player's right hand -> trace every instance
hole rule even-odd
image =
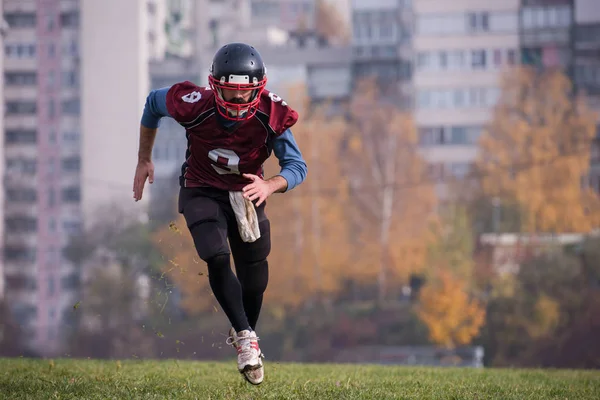
[[[133,197],[137,203],[137,201],[141,200],[144,187],[147,178],[151,185],[154,179],[154,167],[153,162],[149,160],[143,161],[139,160],[136,168],[133,186]]]

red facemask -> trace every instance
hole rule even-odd
[[[219,81],[209,74],[209,84],[211,88],[215,93],[215,97],[218,111],[225,119],[236,121],[243,121],[252,118],[255,114],[267,81],[266,77],[262,80],[255,83],[248,83],[246,79],[240,79],[240,77],[232,76],[234,82],[229,82]],[[224,100],[222,89],[237,90],[252,90],[253,92],[248,103],[238,103]]]

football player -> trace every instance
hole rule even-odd
[[[181,170],[178,208],[184,217],[199,257],[207,263],[209,282],[215,297],[232,325],[227,342],[237,350],[238,369],[251,384],[259,385],[264,379],[263,357],[255,330],[268,280],[268,257],[271,248],[270,223],[265,212],[266,199],[274,193],[289,192],[306,178],[307,167],[290,129],[298,121],[298,113],[279,97],[265,88],[267,81],[267,70],[260,54],[254,47],[243,43],[230,43],[219,49],[214,56],[209,76],[209,87],[200,87],[188,81],[181,82],[169,87],[153,90],[148,94],[141,121],[138,159],[133,186],[133,196],[136,202],[141,199],[146,180],[153,182],[154,167],[151,158],[152,148],[161,117],[171,117],[186,129],[187,151]],[[273,154],[279,159],[280,173],[267,179],[264,175],[263,164]],[[237,278],[230,267],[230,253],[233,257]]]

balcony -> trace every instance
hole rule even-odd
[[[36,85],[30,85],[26,86],[22,85],[17,86],[9,85],[5,85],[4,90],[5,95],[5,99],[9,101],[30,100],[35,100],[38,95],[38,90]]]
[[[596,50],[596,57],[597,55],[597,51],[600,50],[600,22],[595,24],[585,24],[579,25],[575,27],[575,47],[578,51],[581,50]]]

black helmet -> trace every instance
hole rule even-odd
[[[259,52],[252,46],[242,43],[230,43],[222,47],[216,52],[210,69],[209,82],[210,87],[214,91],[219,113],[224,117],[231,120],[245,120],[251,118],[256,112],[261,95],[267,82],[266,67]],[[222,89],[237,90],[253,90],[248,103],[236,103],[224,100]]]

